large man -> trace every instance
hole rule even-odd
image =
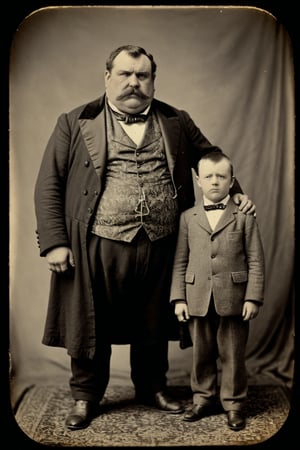
[[[111,344],[130,344],[131,377],[135,388],[137,401],[153,405],[167,412],[180,413],[183,408],[167,394],[168,340],[177,338],[172,319],[176,317],[169,308],[169,293],[174,252],[180,212],[192,206],[195,200],[192,173],[202,155],[216,149],[205,137],[187,114],[153,98],[156,67],[153,57],[140,47],[125,45],[113,51],[106,62],[105,81],[106,93],[96,100],[59,117],[43,157],[35,188],[35,203],[40,254],[46,257],[52,274],[49,304],[43,341],[47,345],[65,347],[71,358],[70,388],[75,404],[66,419],[66,425],[70,430],[87,427],[96,413],[109,381]],[[244,212],[252,213],[256,209],[246,195],[242,195],[240,186],[236,182],[231,194]]]

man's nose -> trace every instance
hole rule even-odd
[[[129,79],[129,85],[133,87],[137,86],[139,85],[139,81],[136,75],[135,74],[131,74],[130,78]]]

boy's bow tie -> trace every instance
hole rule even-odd
[[[219,204],[214,204],[204,205],[204,209],[207,211],[216,210],[220,209],[223,210],[226,208],[226,205],[222,203],[217,203]]]

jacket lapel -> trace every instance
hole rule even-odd
[[[238,208],[238,206],[234,203],[232,199],[230,198],[225,209],[218,222],[214,230],[214,233],[216,233],[223,229],[231,223],[236,220],[236,219],[235,215]]]
[[[203,203],[201,200],[200,203],[195,207],[195,211],[194,215],[196,216],[197,223],[205,230],[210,234],[212,233],[212,230],[206,215],[205,211],[203,207]]]
[[[230,199],[214,230],[212,230],[208,221],[207,216],[204,209],[202,199],[199,203],[195,209],[195,213],[198,224],[204,229],[208,232],[214,234],[220,231],[224,228],[229,224],[236,220],[235,216],[238,206],[234,203],[232,199]]]

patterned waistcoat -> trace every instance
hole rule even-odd
[[[115,117],[107,111],[106,115],[108,152],[105,187],[95,217],[92,232],[99,236],[115,240],[131,242],[142,226],[148,235],[149,239],[153,241],[164,237],[174,232],[177,228],[178,214],[178,208],[177,201],[174,197],[174,191],[167,163],[162,136],[158,122],[154,114],[150,114],[146,124],[145,132],[141,143],[137,146],[126,133]]]

